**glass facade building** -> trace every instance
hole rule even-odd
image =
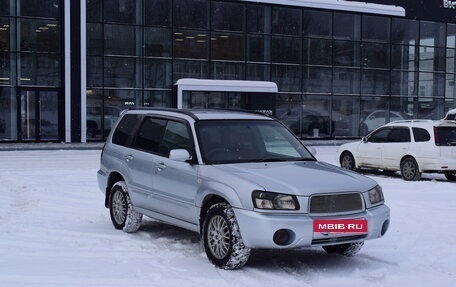
[[[440,1],[371,1],[381,5],[350,1],[335,1],[329,6],[316,7],[313,1],[297,0],[233,1],[199,0],[91,0],[84,1],[52,0],[41,1],[0,0],[0,141],[54,140],[77,141],[103,141],[117,118],[120,110],[130,107],[169,107],[173,105],[173,84],[181,78],[270,81],[278,84],[275,115],[303,139],[358,138],[390,120],[414,118],[440,119],[448,109],[456,107],[455,77],[456,25],[456,10],[445,9]],[[52,106],[54,113],[37,102]],[[70,48],[65,48],[69,37]],[[36,118],[26,114],[34,112]],[[402,9],[403,15],[396,14]]]

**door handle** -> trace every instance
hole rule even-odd
[[[133,155],[129,154],[129,155],[124,156],[124,159],[128,162],[129,162],[133,159]]]
[[[167,166],[162,162],[163,163],[158,163],[156,167],[157,169],[157,171],[161,171],[165,169],[166,169]]]

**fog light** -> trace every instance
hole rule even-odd
[[[389,226],[390,221],[388,220],[386,220],[383,224],[381,231],[381,235],[383,236],[387,231]]]
[[[275,231],[273,238],[274,243],[275,243],[278,245],[286,245],[289,243],[290,237],[288,230],[282,229]]]

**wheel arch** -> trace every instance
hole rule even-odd
[[[215,194],[207,194],[202,201],[201,206],[199,220],[199,227],[200,225],[199,232],[201,236],[202,234],[202,230],[204,222],[208,209],[213,205],[219,203],[224,203],[231,204],[225,198],[219,195]]]
[[[113,186],[116,182],[120,181],[124,181],[124,178],[120,173],[116,172],[111,172],[108,178],[107,183],[105,195],[105,207],[107,208],[109,207],[109,203],[110,193]]]
[[[355,157],[353,152],[351,151],[352,150],[346,149],[342,151],[339,156],[338,161],[339,165],[340,165],[342,161],[342,157],[346,154],[350,154],[352,157],[354,161],[355,167],[356,168],[358,168],[358,163]]]
[[[399,163],[399,171],[401,168],[402,164],[405,159],[410,158],[412,159],[417,163],[419,171],[422,172],[422,169],[416,158],[413,154],[407,154],[403,156],[402,157]]]

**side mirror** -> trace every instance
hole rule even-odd
[[[188,151],[184,149],[174,149],[170,151],[169,155],[169,159],[172,160],[181,162],[185,162],[192,159],[192,158]]]
[[[367,143],[368,141],[368,137],[364,136],[366,137],[362,137],[362,141],[363,143]]]

